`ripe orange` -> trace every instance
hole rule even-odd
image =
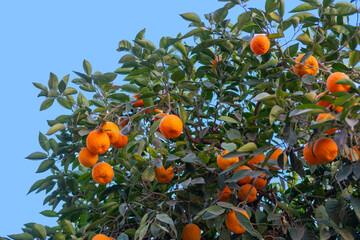
[[[118,126],[115,123],[107,121],[101,125],[101,129],[108,135],[110,140],[110,144],[114,144],[116,142],[120,136],[120,130]]]
[[[144,107],[144,103],[143,100],[139,100],[137,101],[132,105],[135,107]],[[142,96],[140,94],[136,94],[132,96],[136,99],[137,99]]]
[[[154,122],[155,121],[156,121],[160,119],[162,119],[162,117],[169,115],[165,113],[159,113],[157,114],[153,117]]]
[[[283,150],[279,149],[279,148],[275,150],[270,157],[269,160],[273,159],[274,160],[278,161],[279,154],[280,155],[283,151]],[[272,164],[267,164],[267,166],[272,170],[274,170],[277,171],[281,169],[277,167],[275,167],[274,168]],[[285,152],[284,154],[284,162],[286,165],[287,161],[287,156]]]
[[[310,74],[314,76],[317,74],[318,70],[318,64],[317,59],[313,56],[311,55],[306,61],[301,64],[300,63],[300,62],[302,58],[305,54],[300,54],[295,60],[296,63],[294,67],[293,68],[294,73],[299,77],[302,77],[303,75]]]
[[[98,234],[96,235],[91,239],[94,240],[109,240],[109,237],[105,236],[107,235],[102,234]]]
[[[124,117],[120,117],[119,119],[119,123],[117,124],[119,124],[121,128],[123,128],[129,123],[129,119]]]
[[[253,53],[254,53],[258,55],[263,55],[267,53],[270,47],[270,41],[268,37],[264,35],[256,35],[258,36],[254,36],[250,43],[250,47]]]
[[[316,119],[316,121],[319,121],[326,118],[330,120],[335,119],[335,117],[329,113],[320,113]],[[336,133],[334,132],[340,128],[331,128],[333,129],[329,129],[323,132],[326,134],[331,134]]]
[[[341,72],[337,72],[333,73],[327,78],[326,85],[329,92],[333,93],[341,91],[347,92],[351,89],[350,85],[336,84],[336,82],[340,79],[349,79],[348,75],[345,74]]]
[[[92,176],[95,182],[96,182],[102,185],[106,185],[106,184],[111,182],[113,178],[114,174],[114,173],[113,169],[111,165],[105,162],[99,162],[93,167],[92,172]]]
[[[151,113],[152,112],[161,113],[164,111],[154,108],[153,107],[150,111],[150,109],[146,109],[145,112],[147,114]]]
[[[98,155],[93,153],[86,147],[79,152],[78,159],[81,165],[85,167],[91,167],[95,165],[98,160]]]
[[[155,175],[156,179],[159,183],[167,183],[171,181],[174,176],[173,167],[171,166],[165,170],[163,164],[161,168],[156,167],[155,171]]]
[[[333,161],[336,157],[338,153],[338,148],[336,143],[332,139],[324,137],[321,138],[316,140],[313,147],[313,152],[315,157],[321,162],[329,162]]]
[[[265,160],[265,155],[261,154],[259,155],[258,155],[253,158],[249,161],[247,163],[248,166],[253,169],[257,169],[258,168],[252,165],[258,165]]]
[[[262,173],[256,180],[254,184],[254,187],[257,189],[261,189],[265,187],[267,182],[267,181],[266,177],[264,173]],[[255,179],[256,178],[252,178],[252,183]]]
[[[163,117],[160,123],[159,128],[162,134],[167,138],[174,138],[179,137],[183,130],[183,124],[181,120],[178,116],[174,115],[171,114]]]
[[[241,185],[243,185],[251,182],[251,179],[249,175],[247,175],[247,176],[243,178],[238,180],[237,183]],[[235,173],[240,170],[247,170],[251,171],[251,169],[249,167],[245,166],[241,166],[235,170],[234,173]]]
[[[246,198],[250,190],[250,193],[248,197],[246,202],[249,203],[250,203],[256,200],[257,190],[257,189],[250,184],[246,184],[241,186],[241,190],[238,191],[238,196],[241,201],[245,201]]]
[[[200,240],[201,238],[201,232],[200,228],[195,224],[191,223],[184,226],[182,234],[182,240]]]
[[[91,131],[87,137],[86,144],[89,150],[92,152],[96,154],[103,154],[109,149],[110,145],[110,140],[108,135],[103,131],[99,129],[98,129]]]
[[[125,145],[126,147],[126,145],[128,141],[128,137],[127,135],[123,135],[121,132],[121,130],[119,136],[119,137],[117,141],[112,145],[116,148],[123,148]]]
[[[244,227],[240,224],[236,216],[235,211],[232,211],[227,214],[225,222],[226,222],[226,227],[227,225],[228,230],[236,234],[241,234],[245,232],[246,231]],[[236,210],[246,216],[249,220],[251,220],[246,212],[247,211],[240,210]]]
[[[331,103],[327,101],[323,100],[319,100],[317,103],[317,105],[324,107],[325,108],[329,108],[327,107],[331,106]],[[315,97],[315,100],[318,100],[319,99],[327,93],[325,92],[323,92],[319,94]]]
[[[360,158],[360,154],[359,149],[355,146],[352,147],[352,148],[356,153],[359,158]],[[352,157],[351,153],[350,155],[349,153],[349,157],[352,161],[353,160]]]
[[[228,200],[228,198],[232,192],[231,192],[230,188],[226,185],[226,187],[220,192],[219,192],[217,196],[221,196],[219,200],[220,201],[227,202]]]
[[[222,57],[220,56],[218,57],[217,57],[213,60],[211,61],[212,65],[216,67],[217,63],[221,61],[222,59]]]
[[[303,154],[305,159],[308,164],[313,165],[319,165],[324,163],[324,161],[320,161],[318,158],[317,159],[313,153],[313,144],[309,147],[307,142],[303,149]]]
[[[217,158],[217,163],[221,170],[224,170],[231,166],[233,164],[237,162],[239,162],[239,158],[237,157],[229,159],[225,159],[220,155],[218,155]],[[229,153],[229,151],[225,150],[223,151],[223,155],[225,155]]]

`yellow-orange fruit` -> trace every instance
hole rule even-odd
[[[326,118],[329,118],[329,120],[335,119],[335,117],[329,113],[320,113],[316,119],[316,121],[319,121]],[[329,129],[323,132],[326,134],[331,134],[336,133],[334,132],[340,128],[333,128]]]
[[[359,149],[355,146],[352,147],[352,148],[356,153],[358,157],[359,158],[360,158],[360,154]],[[350,155],[349,153],[349,157],[352,161],[353,160],[352,157],[351,153]]]
[[[94,240],[109,240],[109,237],[105,236],[107,235],[102,234],[98,234],[96,235],[91,239]]]
[[[103,154],[109,149],[110,145],[110,140],[108,135],[103,131],[99,129],[98,129],[91,131],[87,137],[86,144],[89,150],[92,152],[96,154]]]
[[[241,234],[245,232],[246,231],[244,227],[240,224],[236,216],[235,211],[232,211],[227,214],[225,222],[226,222],[226,227],[227,225],[228,230],[236,234]],[[247,211],[240,210],[236,210],[246,216],[249,220],[251,220],[246,212]]]
[[[143,100],[139,100],[137,101],[132,105],[135,107],[144,107],[144,103]],[[132,96],[136,99],[137,99],[142,96],[140,94],[136,94]]]
[[[251,192],[250,193],[246,201],[248,203],[250,203],[256,200],[257,190],[257,189],[250,184],[246,184],[241,186],[241,190],[238,191],[238,196],[241,201],[245,201],[246,198],[249,192]]]
[[[279,154],[280,155],[283,151],[283,150],[279,149],[279,148],[275,150],[270,157],[269,160],[273,159],[274,160],[278,161]],[[267,164],[267,165],[271,170],[275,170],[276,171],[281,169],[277,167],[275,167],[271,164]],[[284,154],[284,162],[286,165],[287,161],[287,156],[285,152]]]
[[[98,155],[93,153],[86,147],[79,152],[78,159],[81,165],[85,167],[91,167],[95,165],[98,160]]]
[[[191,223],[184,226],[182,234],[182,240],[200,240],[201,238],[201,232],[200,228],[195,224]]]
[[[263,162],[265,159],[265,155],[261,154],[256,156],[255,157],[248,161],[247,165],[251,168],[253,169],[257,169],[258,168],[253,165],[260,165],[262,161]]]
[[[94,181],[100,184],[105,185],[111,182],[114,176],[114,173],[113,169],[110,164],[109,164],[105,162],[99,162],[93,167],[92,172],[92,177]]]
[[[217,57],[213,60],[211,61],[212,65],[216,67],[217,63],[221,61],[222,59],[222,57],[220,56],[218,57]]]
[[[160,113],[156,114],[153,118],[154,121],[156,121],[163,118],[164,117],[168,115],[169,114],[163,113]]]
[[[171,181],[174,176],[173,167],[171,166],[165,170],[163,164],[161,168],[156,167],[155,171],[155,175],[156,179],[159,183],[167,183]]]
[[[258,55],[263,55],[267,53],[270,47],[270,41],[268,37],[264,35],[258,35],[253,37],[250,43],[250,47],[253,53],[254,53]]]
[[[128,141],[128,137],[127,135],[123,135],[121,132],[121,130],[119,136],[119,137],[117,141],[112,145],[116,148],[121,148],[125,147]]]
[[[167,138],[175,138],[181,135],[181,134],[183,130],[183,124],[181,120],[178,116],[174,115],[171,114],[163,117],[160,122],[159,128],[162,134]]]
[[[317,105],[321,106],[325,108],[329,108],[327,107],[331,106],[331,103],[327,101],[323,100],[319,100],[318,99],[319,99],[327,93],[325,92],[323,92],[319,94],[315,97],[316,98],[314,99],[319,101],[317,103]]]
[[[294,67],[293,68],[294,73],[299,77],[302,77],[303,75],[310,74],[314,76],[317,74],[319,66],[318,67],[318,63],[315,57],[311,55],[306,61],[300,64],[300,62],[302,58],[305,54],[300,54],[295,60],[296,63]]]
[[[324,162],[329,162],[333,161],[336,157],[338,153],[338,148],[336,144],[333,140],[329,138],[324,137],[315,141],[313,148],[313,151],[314,155],[319,161]]]
[[[227,202],[228,200],[229,195],[230,197],[231,192],[230,188],[226,185],[226,187],[220,192],[219,192],[217,196],[221,196],[219,200],[220,201]]]
[[[108,121],[101,125],[101,129],[108,135],[110,140],[110,144],[114,144],[118,139],[120,136],[120,130],[118,126],[115,123]]]
[[[247,176],[243,178],[238,180],[237,183],[241,185],[246,184],[251,182],[251,179],[249,175],[247,175]],[[234,173],[234,175],[237,171],[242,170],[247,170],[251,171],[251,169],[249,167],[245,166],[241,166],[235,170]]]
[[[303,154],[305,159],[308,164],[313,165],[319,165],[325,163],[325,161],[320,161],[320,159],[316,158],[314,154],[313,153],[313,143],[309,148],[308,144],[307,142],[303,149]]]
[[[221,155],[218,155],[217,158],[217,163],[220,169],[223,170],[227,169],[229,167],[233,164],[237,162],[239,162],[239,158],[237,157],[232,158],[228,159],[223,159]],[[229,153],[229,151],[225,150],[223,153],[223,155],[225,155]]]
[[[266,177],[264,173],[263,173],[259,176],[258,177],[254,183],[254,187],[257,189],[261,189],[265,187],[267,182],[267,181]],[[252,183],[255,179],[256,178],[252,178]]]
[[[350,85],[336,84],[337,81],[341,79],[349,79],[348,75],[345,74],[341,72],[337,72],[330,74],[330,75],[327,79],[326,83],[327,89],[329,92],[333,93],[341,91],[347,92],[351,89]]]

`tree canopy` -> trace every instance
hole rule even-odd
[[[359,143],[360,90],[359,86],[360,66],[360,52],[357,48],[360,40],[359,11],[353,2],[335,2],[331,0],[302,0],[302,4],[290,10],[285,19],[286,0],[265,0],[265,10],[247,7],[247,0],[221,0],[223,7],[203,17],[191,12],[181,14],[182,19],[189,22],[189,32],[172,37],[162,37],[157,45],[145,39],[145,28],[137,34],[133,41],[123,40],[119,42],[120,67],[109,73],[94,72],[88,60],[83,60],[83,71],[74,71],[75,77],[71,81],[69,74],[60,79],[52,72],[47,84],[33,83],[40,91],[38,97],[44,98],[39,110],[48,110],[55,102],[65,109],[56,119],[48,120],[49,130],[38,138],[42,151],[31,153],[26,159],[39,160],[38,173],[47,172],[48,176],[35,182],[28,193],[45,191],[47,195],[43,203],[51,207],[41,215],[58,219],[58,226],[45,226],[34,223],[26,223],[22,233],[7,236],[14,240],[41,239],[91,239],[100,234],[119,240],[134,239],[200,239],[188,237],[201,235],[201,239],[360,239],[360,203],[359,188],[360,178]],[[229,11],[240,12],[238,19],[227,19]],[[100,162],[106,164],[106,168],[94,170]],[[93,167],[89,161],[99,162]],[[85,148],[90,151],[79,154]],[[99,140],[103,137],[111,140]]]

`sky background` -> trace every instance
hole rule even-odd
[[[39,132],[46,133],[49,128],[45,120],[53,120],[59,115],[68,113],[66,109],[59,107],[56,103],[50,108],[44,111],[39,111],[40,104],[46,98],[37,98],[39,91],[31,83],[36,82],[46,85],[51,71],[60,78],[70,73],[70,80],[76,77],[72,71],[83,72],[82,63],[84,59],[88,60],[92,65],[93,72],[98,71],[105,73],[115,71],[119,66],[118,61],[121,56],[116,50],[119,41],[125,39],[131,41],[140,30],[146,28],[145,38],[157,45],[162,36],[170,36],[174,37],[180,32],[185,33],[189,31],[188,26],[189,22],[182,19],[179,14],[189,12],[196,12],[204,21],[204,14],[212,12],[223,6],[225,2],[219,2],[215,0],[184,0],[180,1],[158,0],[151,1],[147,0],[129,1],[113,0],[99,1],[91,0],[66,0],[58,1],[38,0],[32,1],[22,0],[0,1],[0,23],[1,35],[0,39],[1,101],[1,113],[0,124],[2,128],[1,147],[0,202],[0,236],[4,237],[11,234],[22,233],[21,229],[25,223],[34,222],[50,226],[55,225],[55,219],[42,216],[38,213],[51,207],[42,205],[45,194],[27,193],[33,183],[37,180],[47,177],[49,172],[35,174],[40,162],[25,159],[30,153],[42,150],[38,143]],[[244,11],[239,6],[231,10],[229,17],[232,23],[236,22],[238,15]],[[264,0],[251,0],[249,4],[253,7],[264,9]],[[290,11],[300,1],[286,0],[286,12]],[[119,76],[113,83],[122,84]]]

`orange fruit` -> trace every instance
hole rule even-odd
[[[338,148],[336,142],[331,139],[326,137],[322,137],[322,138],[316,140],[313,147],[313,152],[315,157],[321,162],[329,162],[333,161],[336,157],[338,153]]]
[[[116,142],[120,136],[120,130],[118,126],[115,123],[107,121],[101,125],[101,129],[108,135],[110,140],[110,144],[114,144]]]
[[[128,141],[128,137],[127,135],[123,135],[121,132],[121,130],[119,136],[119,137],[117,141],[112,145],[116,148],[123,148],[125,145],[126,147],[126,145]]]
[[[91,131],[87,137],[86,142],[86,144],[89,150],[95,154],[103,154],[109,149],[110,145],[110,140],[108,135],[103,131],[99,129],[98,129]]]
[[[162,117],[169,115],[165,113],[159,113],[157,114],[153,117],[154,122],[155,121],[156,121],[160,119],[162,119]]]
[[[219,200],[220,201],[227,202],[228,200],[228,198],[232,192],[231,192],[230,188],[226,185],[226,187],[220,192],[219,192],[217,196],[221,196]]]
[[[98,234],[96,235],[91,239],[94,240],[109,240],[109,237],[105,236],[107,235],[102,234]]]
[[[98,155],[93,153],[86,147],[82,149],[81,149],[80,153],[79,151],[78,159],[81,165],[85,167],[91,167],[95,165],[98,160]]]
[[[182,240],[200,240],[201,238],[201,231],[199,227],[195,224],[192,223],[185,225],[183,229],[182,236]]]
[[[360,154],[359,149],[355,146],[352,147],[352,148],[356,153],[359,158],[360,158]],[[353,155],[349,154],[349,158],[352,160],[352,156]]]
[[[241,201],[245,201],[246,198],[248,194],[249,194],[249,195],[246,202],[249,203],[255,201],[257,193],[257,189],[250,184],[246,184],[241,186],[241,190],[238,191],[238,196]],[[249,193],[250,191],[250,194]]]
[[[232,211],[227,214],[225,222],[228,229],[230,231],[236,234],[241,234],[245,232],[246,231],[244,227],[240,224],[236,216],[235,211]],[[251,220],[246,212],[247,211],[240,210],[236,210],[246,216],[249,220]]]
[[[143,100],[139,100],[137,101],[132,105],[135,107],[144,107],[144,103]],[[142,96],[140,94],[136,94],[132,96],[136,99],[137,99]]]
[[[257,189],[261,189],[265,187],[267,182],[267,181],[266,177],[264,173],[262,173],[256,180],[254,184],[254,187]],[[256,179],[254,178],[250,179],[252,180],[252,182]]]
[[[237,162],[239,162],[239,158],[237,157],[229,159],[225,159],[220,155],[218,155],[217,158],[217,163],[221,170],[224,170],[231,166],[233,164]],[[223,151],[223,155],[225,155],[229,153],[229,151],[225,150]]]
[[[161,168],[156,167],[155,171],[155,175],[156,179],[159,183],[167,183],[171,181],[174,176],[173,167],[171,166],[165,170],[163,164]]]
[[[250,43],[250,47],[253,53],[254,53],[258,55],[263,55],[267,53],[270,47],[270,41],[268,37],[264,35],[258,35],[253,37]]]
[[[320,113],[316,119],[316,121],[319,121],[326,118],[330,120],[335,119],[335,117],[329,113]],[[323,132],[326,134],[331,134],[336,133],[334,132],[340,128],[331,128],[333,129],[329,129]]]
[[[309,147],[307,142],[303,149],[303,154],[305,159],[308,164],[313,165],[319,165],[325,163],[321,161],[319,161],[318,157],[317,159],[313,153],[313,144]]]
[[[253,158],[247,162],[247,164],[250,168],[255,169],[256,169],[258,168],[252,165],[261,165],[259,164],[265,160],[265,155],[261,154],[259,155],[258,155]]]
[[[327,90],[332,93],[333,93],[341,91],[347,92],[351,89],[350,85],[336,84],[336,82],[340,79],[349,79],[348,75],[345,74],[341,72],[337,72],[330,74],[330,75],[327,79],[326,84]]]
[[[111,182],[114,176],[114,172],[112,166],[109,164],[105,162],[99,162],[93,167],[92,172],[92,176],[94,180],[94,181],[102,185],[106,185],[106,184]]]
[[[151,113],[152,112],[161,113],[164,111],[154,108],[153,107],[150,111],[150,109],[146,109],[145,112],[147,114]]]
[[[222,57],[220,56],[218,57],[217,57],[213,60],[211,61],[212,65],[216,67],[217,63],[221,61],[222,59]]]
[[[274,160],[278,161],[278,159],[279,155],[284,151],[282,150],[278,148],[278,149],[275,150],[270,157],[269,160],[273,159]],[[277,171],[281,169],[277,167],[273,167],[273,165],[271,164],[267,164],[267,165],[271,170],[275,170]],[[285,152],[284,154],[284,161],[286,165],[287,162],[287,156]]]
[[[174,115],[171,114],[163,117],[160,123],[159,128],[162,134],[167,138],[174,138],[179,137],[183,130],[183,124],[181,120],[178,116]]]
[[[129,119],[124,117],[120,117],[119,119],[119,123],[117,124],[119,124],[121,128],[123,128],[129,123]]]
[[[247,175],[247,176],[243,178],[238,180],[237,183],[241,185],[246,184],[251,182],[251,179],[249,175]],[[235,170],[234,173],[235,173],[240,170],[247,170],[251,171],[251,169],[249,167],[245,166],[241,166]]]
[[[324,107],[325,108],[329,108],[327,107],[331,106],[331,103],[327,101],[323,100],[319,100],[317,103],[317,105]],[[318,100],[319,99],[327,93],[325,92],[323,92],[319,94],[315,97],[315,100]]]
[[[317,59],[313,56],[312,55],[304,62],[300,64],[300,62],[302,58],[305,54],[300,54],[295,60],[296,63],[294,67],[293,68],[294,73],[299,77],[302,77],[303,75],[310,74],[314,76],[317,74],[318,70],[318,64]]]

